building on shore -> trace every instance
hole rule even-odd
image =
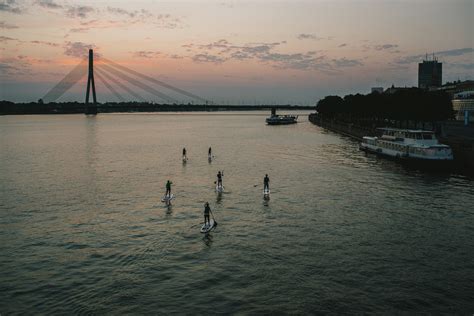
[[[418,64],[418,87],[422,89],[429,89],[435,87],[440,87],[442,84],[442,63],[438,62],[437,58],[433,55],[432,60],[428,59],[428,55],[422,62]]]
[[[439,90],[444,91],[450,95],[453,100],[455,96],[455,95],[463,92],[470,91],[474,91],[474,80],[467,80],[463,81],[457,80],[459,81],[448,82],[442,86],[432,90]]]
[[[444,85],[435,89],[439,91],[444,91],[451,97],[452,101],[453,109],[455,112],[455,119],[459,121],[463,121],[467,124],[474,122],[474,80],[467,80],[463,81],[457,80],[459,81],[448,82]]]
[[[399,91],[409,90],[413,88],[411,87],[395,87],[392,83],[392,86],[386,89],[383,93],[389,94],[393,94]]]
[[[467,124],[474,122],[474,91],[464,91],[454,95],[452,102],[456,120],[463,121]]]

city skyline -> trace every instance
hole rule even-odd
[[[443,66],[443,81],[472,79],[474,64],[474,45],[470,31],[474,28],[470,15],[474,6],[472,1],[436,2],[420,1],[412,2],[346,1],[299,1],[293,2],[251,1],[135,1],[131,4],[124,1],[75,1],[31,0],[26,1],[8,0],[0,2],[2,41],[0,64],[2,80],[1,99],[20,102],[38,100],[82,60],[90,47],[98,54],[140,72],[197,94],[214,102],[233,103],[272,103],[313,104],[326,95],[368,92],[372,86],[417,86],[417,66],[427,54],[435,54]],[[83,100],[85,92],[85,79],[58,101]],[[98,81],[98,102],[116,101]]]

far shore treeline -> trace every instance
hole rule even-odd
[[[108,102],[104,103],[96,103],[98,113],[133,112],[181,112],[204,111],[241,111],[264,110],[268,110],[274,107],[283,110],[314,110],[314,106],[301,106],[285,104],[281,105],[230,105],[208,104],[193,104],[189,103],[183,104],[162,104],[147,102]],[[0,102],[0,115],[29,114],[75,114],[84,113],[86,109],[86,105],[81,102],[55,102],[45,103],[41,102],[17,103],[5,100]]]
[[[388,120],[393,121],[431,122],[448,120],[454,118],[454,113],[450,96],[445,91],[428,91],[416,88],[404,88],[392,93],[378,93],[376,92],[366,95],[357,94],[353,95],[347,95],[343,98],[336,96],[328,96],[318,102],[316,108],[318,114],[322,117],[344,121],[358,122],[367,121],[375,122]]]
[[[347,95],[343,97],[335,96],[328,96],[318,101],[316,107],[317,115],[326,118],[349,122],[360,123],[365,122],[396,121],[429,122],[449,120],[455,118],[450,95],[443,91],[428,91],[416,88],[403,88],[391,93],[379,93]],[[265,110],[274,107],[279,109],[296,110],[307,110],[314,109],[314,107],[290,105],[229,105],[207,104],[161,104],[146,102],[108,102],[96,104],[99,113],[125,112],[198,111],[259,110]],[[86,105],[81,102],[58,102],[44,103],[40,100],[40,102],[18,103],[2,100],[0,104],[0,114],[65,114],[84,113]]]

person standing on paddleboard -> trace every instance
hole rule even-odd
[[[217,185],[218,187],[222,187],[222,183],[223,171],[221,174],[221,171],[218,171],[217,178]]]
[[[209,147],[208,152],[208,157],[211,158],[212,156],[212,151],[211,147]]]
[[[186,148],[183,148],[183,160],[187,160],[186,152]]]
[[[208,223],[206,224],[209,226],[210,224],[210,215],[209,217],[211,210],[208,202],[205,203],[204,214],[204,224]]]
[[[264,191],[267,190],[269,191],[269,181],[270,181],[267,173],[264,178]]]
[[[171,187],[172,183],[169,179],[166,184],[166,192],[165,197],[171,198]]]

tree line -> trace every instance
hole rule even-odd
[[[353,95],[347,95],[343,98],[336,96],[328,96],[318,102],[316,107],[317,113],[323,117],[346,121],[356,122],[366,121],[364,122],[395,121],[430,122],[448,120],[454,118],[454,113],[451,101],[451,97],[444,91],[428,91],[416,88],[406,88],[390,93],[378,93],[376,92],[366,95],[357,94]]]

